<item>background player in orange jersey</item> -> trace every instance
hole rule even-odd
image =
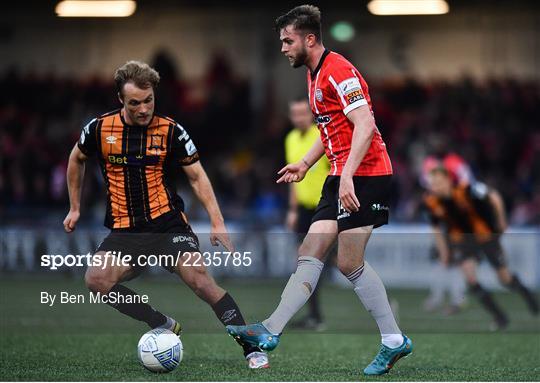
[[[435,262],[432,271],[429,276],[430,280],[430,293],[423,306],[426,311],[430,312],[435,311],[443,305],[445,298],[445,292],[448,292],[449,298],[448,304],[444,309],[445,314],[450,315],[458,313],[466,305],[466,286],[459,266],[452,257],[446,259],[444,264],[439,256],[437,248],[433,248],[432,257]],[[464,158],[448,149],[447,138],[440,135],[432,135],[428,140],[428,146],[430,154],[424,159],[419,179],[422,186],[427,189],[429,186],[429,175],[431,171],[437,167],[444,167],[448,172],[454,184],[466,186],[474,182],[474,176],[471,168]]]
[[[431,170],[428,177],[428,185],[429,191],[424,198],[424,203],[430,214],[438,252],[444,264],[448,264],[450,258],[453,254],[459,263],[463,272],[471,293],[477,297],[486,310],[490,312],[494,318],[494,329],[504,329],[508,324],[508,317],[496,303],[489,292],[480,285],[476,273],[476,268],[481,256],[485,256],[491,265],[495,269],[500,282],[506,287],[519,293],[523,298],[533,314],[538,315],[539,310],[538,303],[531,292],[520,281],[517,275],[511,273],[506,263],[505,254],[500,242],[500,237],[506,229],[506,219],[502,200],[498,192],[479,182],[475,182],[471,184],[457,184],[453,182],[451,173],[444,167],[440,166]]]

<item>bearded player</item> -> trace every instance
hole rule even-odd
[[[392,166],[383,141],[375,123],[367,85],[358,70],[342,56],[324,48],[321,37],[321,15],[318,8],[310,5],[301,5],[276,20],[276,28],[279,32],[282,45],[281,51],[295,68],[306,66],[310,106],[318,125],[320,137],[300,161],[286,166],[277,173],[281,176],[276,182],[300,182],[324,153],[328,157],[331,167],[308,232],[298,251],[298,266],[285,287],[279,304],[275,311],[263,322],[244,326],[227,326],[228,333],[240,341],[267,350],[272,350],[278,345],[282,331],[289,320],[306,303],[316,286],[323,267],[325,254],[334,241],[338,240],[337,265],[341,272],[348,278],[360,300],[375,320],[379,328],[382,340],[380,351],[363,372],[367,375],[380,375],[388,372],[397,360],[412,353],[412,342],[400,331],[389,304],[384,285],[375,271],[364,259],[364,251],[372,230],[388,222],[388,204],[392,171]]]

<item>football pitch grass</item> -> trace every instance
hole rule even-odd
[[[270,354],[271,369],[250,371],[242,357],[241,350],[225,332],[210,308],[181,283],[170,276],[140,278],[127,284],[140,293],[148,294],[153,305],[165,313],[177,318],[183,325],[184,360],[173,373],[158,375],[147,371],[139,365],[135,349],[139,338],[147,330],[144,324],[125,317],[106,305],[94,304],[58,304],[48,307],[39,303],[41,290],[57,294],[62,291],[88,296],[82,282],[82,277],[46,278],[37,274],[21,276],[0,275],[0,380],[111,381],[357,381],[399,380],[452,381],[540,381],[540,320],[530,315],[519,297],[506,293],[497,293],[496,298],[508,313],[512,321],[508,330],[498,333],[489,333],[489,317],[471,298],[464,312],[448,317],[440,313],[426,314],[421,307],[427,292],[401,290],[388,292],[397,310],[401,327],[414,341],[414,352],[410,357],[398,362],[390,374],[380,377],[364,377],[361,372],[378,351],[379,343],[376,326],[351,290],[323,284],[321,291],[321,301],[328,328],[322,333],[287,330],[278,348]],[[264,319],[277,304],[284,281],[221,281],[222,285],[236,298],[248,322]]]

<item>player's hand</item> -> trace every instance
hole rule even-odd
[[[298,217],[298,213],[296,209],[291,209],[287,212],[286,221],[286,225],[287,229],[291,231],[295,231],[297,225]]]
[[[277,174],[282,176],[275,183],[280,183],[284,182],[288,183],[295,182],[299,182],[303,180],[309,168],[302,160],[298,162],[293,164],[289,164],[282,168]]]
[[[225,227],[222,223],[221,225],[212,225],[210,237],[210,241],[213,246],[217,246],[220,244],[224,246],[229,252],[234,252],[234,247],[230,239]]]
[[[339,198],[344,209],[349,213],[358,211],[360,207],[360,204],[355,193],[354,184],[352,178],[353,177],[341,176],[340,179],[339,194]]]
[[[63,225],[66,232],[69,233],[75,230],[76,225],[80,217],[80,212],[78,211],[72,211],[70,210],[67,215],[63,222]]]

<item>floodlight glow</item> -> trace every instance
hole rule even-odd
[[[57,4],[55,11],[59,17],[127,17],[132,15],[136,9],[136,2],[132,0],[98,0],[94,1],[88,0],[64,0]]]
[[[375,15],[434,15],[445,14],[449,12],[449,8],[448,3],[444,0],[371,0],[367,5],[368,11]]]
[[[338,41],[342,42],[346,42],[351,40],[355,36],[355,31],[354,26],[350,23],[345,21],[341,21],[336,23],[331,27],[330,32],[333,38]]]

